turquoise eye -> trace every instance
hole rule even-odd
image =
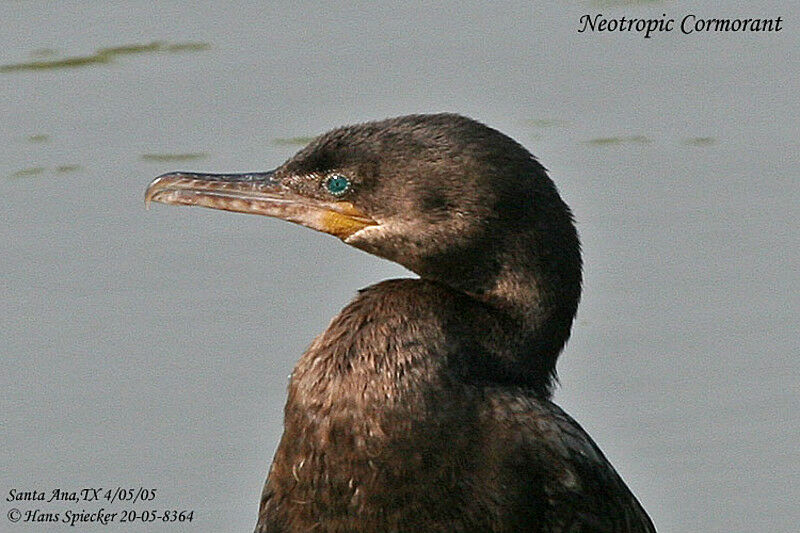
[[[333,175],[325,180],[325,186],[329,193],[335,196],[340,196],[346,193],[350,188],[350,181],[346,177],[339,175]]]

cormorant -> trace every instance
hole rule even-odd
[[[411,115],[339,128],[321,135],[274,171],[232,175],[177,172],[160,176],[147,188],[146,201],[199,206],[277,217],[334,235],[349,245],[400,264],[419,275],[419,279],[394,279],[364,288],[302,355],[290,379],[283,432],[263,491],[256,532],[653,532],[655,527],[626,485],[584,430],[550,400],[556,360],[568,338],[580,296],[582,267],[579,241],[571,213],[544,168],[526,149],[499,131],[457,114]]]

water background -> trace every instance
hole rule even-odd
[[[8,491],[155,486],[157,509],[195,509],[194,523],[74,528],[95,531],[251,531],[260,493],[280,432],[287,377],[300,353],[360,287],[409,272],[348,247],[333,238],[272,219],[158,205],[146,212],[142,193],[152,177],[170,170],[243,171],[273,169],[301,146],[304,138],[343,124],[417,112],[455,111],[479,119],[516,138],[544,162],[578,219],[586,263],[585,291],[571,341],[558,364],[562,383],[555,400],[582,423],[615,465],[663,532],[794,532],[800,522],[800,366],[797,327],[800,301],[798,277],[800,30],[797,8],[783,2],[751,2],[737,6],[707,2],[438,2],[434,4],[353,2],[346,6],[313,2],[0,2],[0,376],[2,406],[0,531],[64,531],[66,527],[8,523],[8,509],[37,506],[5,502]],[[577,33],[581,14],[616,16],[784,17],[784,31],[768,34],[654,35]],[[68,506],[41,504],[45,512]]]

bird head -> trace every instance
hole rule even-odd
[[[334,235],[350,245],[405,266],[421,276],[446,281],[455,278],[478,285],[489,282],[486,261],[501,262],[509,240],[536,233],[537,226],[549,229],[556,237],[574,234],[570,215],[543,168],[528,151],[507,136],[473,120],[451,114],[409,116],[339,128],[319,136],[274,171],[239,174],[201,174],[178,171],[157,177],[146,190],[146,202],[199,206],[276,217]],[[539,242],[549,240],[547,235],[538,235]]]

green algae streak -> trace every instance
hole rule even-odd
[[[200,159],[207,157],[207,153],[203,152],[198,152],[196,153],[178,153],[174,154],[166,153],[150,153],[141,155],[140,159],[144,161],[155,162],[175,162],[188,161]]]
[[[611,146],[627,144],[649,144],[653,141],[646,136],[638,135],[639,136],[619,137],[605,137],[595,138],[585,142],[588,144],[595,146]]]
[[[15,178],[20,178],[37,176],[43,174],[47,168],[39,166],[40,167],[33,167],[19,170],[13,173],[10,177]]]
[[[310,136],[296,136],[298,137],[280,138],[276,138],[272,140],[273,144],[281,146],[303,146],[307,144],[312,141],[316,137]]]
[[[713,145],[717,143],[716,139],[712,137],[694,137],[685,140],[685,145],[700,147]]]
[[[205,50],[210,48],[210,44],[204,42],[166,43],[159,41],[154,41],[146,44],[135,44],[101,48],[93,54],[84,56],[75,56],[58,59],[44,59],[12,64],[0,65],[0,71],[5,73],[21,71],[67,69],[91,65],[106,64],[113,62],[115,58],[126,55],[148,53],[175,53]]]
[[[562,127],[567,125],[567,122],[559,119],[542,118],[538,119],[530,119],[522,120],[521,123],[526,126],[539,128]]]

